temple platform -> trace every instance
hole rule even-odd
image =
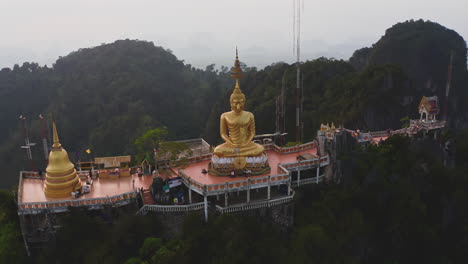
[[[208,208],[210,203],[220,214],[238,212],[286,204],[291,202],[295,196],[292,187],[297,187],[304,184],[318,184],[324,180],[324,168],[330,164],[329,155],[321,157],[317,155],[317,141],[292,147],[282,148],[272,144],[264,145],[271,169],[270,173],[254,176],[225,176],[211,175],[202,171],[207,170],[212,155],[191,157],[188,163],[181,167],[174,168],[180,178],[187,189],[188,197],[185,205],[144,205],[138,213],[143,215],[149,212],[159,213],[178,212],[176,213],[204,210],[206,220],[208,216]]]
[[[45,196],[44,191],[44,178],[40,178],[37,174],[24,171],[20,173],[20,180],[18,190],[18,206],[20,211],[23,210],[23,213],[33,213],[45,209],[59,211],[65,209],[69,206],[91,206],[98,207],[105,204],[124,203],[129,200],[136,197],[136,191],[140,188],[148,189],[154,178],[150,175],[146,175],[139,177],[136,174],[129,177],[121,177],[117,179],[94,179],[90,192],[82,195],[77,198],[68,197],[64,198],[50,198]],[[83,186],[87,182],[82,180]]]
[[[186,167],[182,169],[180,168],[176,168],[182,170],[185,175],[189,176],[191,180],[196,182],[202,185],[212,185],[239,181],[240,179],[244,179],[247,177],[239,176],[234,177],[211,175],[202,173],[202,169],[208,170],[208,165],[211,160],[205,160],[199,162],[190,164]],[[299,152],[289,153],[279,153],[273,150],[266,151],[268,157],[268,161],[271,168],[271,172],[266,174],[248,177],[251,179],[261,178],[270,175],[277,175],[283,173],[278,166],[279,164],[286,163],[292,163],[297,162],[297,156],[304,154],[311,154],[316,157],[318,148],[314,147],[309,149],[303,150]]]

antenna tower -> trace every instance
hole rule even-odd
[[[20,118],[21,122],[22,120],[24,134],[25,144],[24,146],[21,146],[21,148],[26,149],[27,158],[29,162],[30,170],[33,171],[34,171],[34,166],[32,156],[31,146],[35,146],[36,143],[31,143],[29,137],[29,132],[27,126],[26,120],[27,120],[25,116],[21,115]]]
[[[449,97],[449,93],[451,86],[452,75],[453,65],[453,60],[454,54],[453,50],[451,50],[450,57],[450,61],[448,69],[448,77],[446,86],[445,101],[444,105],[445,107],[444,116],[443,120],[446,121],[448,121],[449,104],[448,103]]]
[[[302,142],[302,125],[303,127],[302,120],[302,90],[301,83],[300,60],[300,49],[301,21],[301,12],[303,11],[304,5],[303,0],[293,0],[293,52],[295,51],[296,59],[296,142]],[[302,10],[300,9],[302,5]]]
[[[46,121],[44,117],[43,117],[41,113],[39,116],[41,129],[41,133],[43,146],[44,156],[46,164],[48,164],[48,145],[47,138],[46,125]]]
[[[285,137],[284,139],[285,133],[285,94],[286,74],[287,70],[285,70],[283,74],[280,94],[276,99],[276,131],[279,135],[279,140],[278,144],[281,146],[285,144]]]

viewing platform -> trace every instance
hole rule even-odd
[[[297,187],[303,184],[318,184],[324,180],[323,170],[319,169],[330,164],[329,156],[317,157],[317,142],[313,141],[305,144],[282,148],[270,143],[264,145],[271,171],[263,175],[249,176],[245,174],[232,177],[205,174],[212,156],[203,152],[188,158],[186,164],[173,169],[187,189],[188,199],[183,205],[144,205],[137,214],[145,214],[149,212],[167,213],[174,212],[187,212],[204,210],[206,219],[208,215],[208,207],[220,213],[231,213],[254,209],[270,207],[291,202],[294,197],[293,186]],[[301,171],[315,170],[314,177],[301,178]],[[291,175],[295,173],[294,179]]]
[[[47,210],[53,212],[62,212],[67,211],[69,206],[74,207],[87,207],[90,209],[97,209],[101,208],[105,205],[119,206],[127,204],[132,200],[136,198],[137,190],[140,188],[148,189],[153,180],[151,175],[146,175],[139,177],[135,175],[128,177],[124,177],[116,179],[100,179],[102,178],[93,179],[92,185],[90,185],[90,192],[81,195],[77,198],[67,197],[69,198],[53,198],[47,197],[44,193],[44,184],[45,178],[39,176],[38,172],[20,171],[18,191],[18,214],[35,214]],[[81,179],[83,185],[87,184],[85,179]]]

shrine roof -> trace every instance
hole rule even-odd
[[[438,100],[438,96],[426,97],[425,96],[421,99],[420,106],[424,107],[429,114],[437,114],[439,111]]]

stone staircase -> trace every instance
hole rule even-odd
[[[155,203],[155,201],[154,200],[151,192],[150,189],[145,189],[142,194],[143,198],[144,205],[154,205]]]

